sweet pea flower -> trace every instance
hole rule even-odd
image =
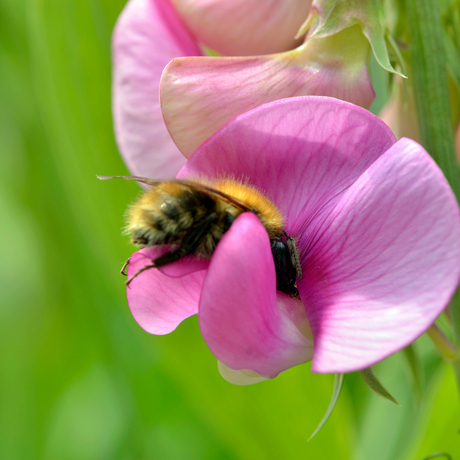
[[[134,174],[159,178],[176,175],[187,159],[199,146],[232,119],[263,104],[283,98],[307,95],[322,95],[335,97],[369,108],[375,96],[370,80],[367,65],[370,46],[359,25],[353,24],[326,36],[305,38],[304,42],[294,39],[299,27],[308,15],[311,1],[305,0],[212,0],[129,0],[116,25],[113,41],[114,64],[113,107],[117,142],[128,167]],[[205,47],[209,47],[226,56],[205,56]]]
[[[406,346],[428,329],[447,305],[454,292],[460,278],[460,212],[453,194],[440,170],[422,147],[410,139],[396,141],[390,129],[380,120],[369,112],[349,103],[326,97],[297,97],[277,101],[261,106],[234,119],[197,149],[179,173],[178,178],[229,176],[245,180],[265,193],[278,207],[285,219],[285,231],[296,239],[303,275],[297,282],[300,298],[292,298],[276,290],[275,269],[267,232],[254,213],[245,213],[238,217],[220,241],[210,260],[204,260],[191,256],[161,268],[146,270],[133,279],[127,290],[128,301],[132,314],[141,327],[153,334],[167,334],[186,318],[197,313],[202,335],[212,353],[217,357],[221,374],[232,383],[248,384],[274,377],[289,368],[312,360],[311,371],[319,373],[343,373],[364,369]],[[130,258],[128,277],[150,263],[164,248],[153,247],[140,250]]]

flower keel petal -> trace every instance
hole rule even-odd
[[[267,232],[256,216],[250,213],[245,213],[238,218],[224,235],[214,253],[203,287],[199,310],[199,321],[203,338],[213,353],[219,360],[232,369],[251,369],[262,376],[272,378],[288,368],[311,360],[312,350],[311,341],[305,337],[290,319],[301,313],[291,311],[295,308],[304,309],[300,302],[282,294],[283,302],[282,308],[278,307],[274,264]]]

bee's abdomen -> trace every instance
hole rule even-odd
[[[127,231],[131,236],[131,240],[135,245],[150,246],[167,244],[172,245],[180,245],[189,232],[194,232],[202,226],[206,225],[207,230],[195,251],[196,254],[211,255],[222,235],[218,222],[221,217],[216,214],[215,221],[209,228],[209,216],[216,213],[216,204],[216,200],[208,194],[197,190],[191,190],[187,187],[178,187],[176,183],[173,190],[161,190],[166,187],[158,187],[144,194],[132,209],[129,218]]]

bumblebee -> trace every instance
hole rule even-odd
[[[287,235],[284,229],[284,220],[276,205],[253,186],[230,178],[173,180],[158,180],[134,176],[96,176],[100,179],[120,178],[139,182],[152,186],[131,205],[128,213],[126,231],[130,236],[133,244],[145,247],[160,245],[171,245],[171,250],[153,260],[151,264],[138,271],[128,280],[128,284],[134,278],[147,269],[164,266],[190,254],[207,258],[211,256],[221,238],[238,216],[245,212],[251,212],[257,215],[269,235],[276,271],[277,289],[293,297],[299,296],[296,286],[296,276],[301,279],[302,273],[294,238]]]

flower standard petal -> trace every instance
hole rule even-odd
[[[265,103],[284,98],[308,95],[332,96],[364,107],[369,108],[375,96],[369,77],[367,63],[370,46],[358,26],[353,26],[331,37],[307,40],[303,46],[289,52],[266,56],[242,57],[194,57],[174,59],[165,69],[160,84],[160,95],[163,117],[173,140],[187,158],[207,139],[225,124],[239,115]]]
[[[310,360],[312,355],[312,341],[303,335],[294,322],[294,317],[303,328],[306,324],[301,321],[305,315],[302,303],[283,294],[278,294],[280,306],[277,297],[275,269],[267,232],[255,215],[251,213],[244,213],[235,221],[219,243],[213,255],[203,286],[199,309],[199,322],[203,338],[215,356],[223,363],[232,369],[251,369],[262,376],[272,378],[284,370]]]
[[[458,284],[460,269],[460,217],[457,203],[442,173],[421,146],[407,139],[402,139],[377,160],[347,191],[314,237],[310,235],[300,241],[303,275],[299,283],[299,291],[305,304],[315,340],[315,351],[312,366],[312,372],[348,372],[366,368],[407,345],[428,329],[447,305]]]
[[[316,232],[315,227],[323,215],[327,215],[349,186],[383,153],[395,142],[393,134],[385,124],[369,112],[351,104],[333,98],[308,96],[280,100],[267,104],[240,116],[228,124],[201,146],[189,160],[178,176],[183,178],[201,176],[215,177],[223,174],[245,179],[267,195],[278,207],[285,218],[286,230],[294,237],[301,232]]]
[[[150,333],[159,335],[166,334],[174,330],[182,320],[198,312],[198,304],[204,277],[206,271],[196,271],[181,277],[171,277],[164,274],[158,269],[152,268],[141,273],[132,280],[127,288],[127,295],[129,307],[134,318],[143,329]],[[151,264],[153,259],[163,253],[158,248],[154,247],[149,249],[144,249],[132,255],[128,270],[128,279],[134,275],[140,269]]]
[[[133,174],[154,177],[168,177],[176,175],[185,162],[185,160],[172,141],[162,119],[159,101],[159,84],[162,71],[168,62],[174,57],[181,56],[202,55],[200,50],[167,0],[130,0],[118,19],[113,38],[113,57],[114,63],[113,86],[113,110],[117,142],[128,167]]]
[[[283,51],[293,48],[296,43],[294,38],[298,29],[309,13],[311,0],[177,0],[172,0],[176,8],[190,29],[198,38],[203,43],[221,54],[230,55],[246,55],[265,54]]]

